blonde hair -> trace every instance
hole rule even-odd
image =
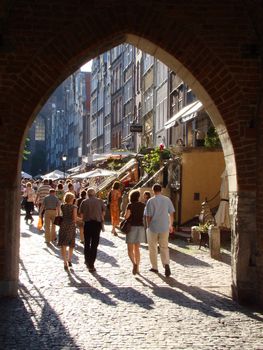
[[[27,182],[26,185],[26,187],[31,187],[32,189],[32,185],[31,182]]]
[[[69,192],[67,192],[64,197],[64,202],[68,204],[69,203],[70,203],[72,199],[75,199],[75,195],[73,193]]]

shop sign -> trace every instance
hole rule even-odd
[[[143,127],[141,126],[143,125],[135,124],[134,125],[130,125],[130,132],[142,132]]]

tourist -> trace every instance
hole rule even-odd
[[[145,204],[146,206],[146,204],[151,197],[151,195],[150,191],[144,191],[143,194],[143,201]]]
[[[64,268],[67,272],[68,267],[72,267],[72,260],[73,250],[75,246],[76,229],[77,213],[77,207],[74,203],[75,199],[75,195],[70,192],[67,192],[64,197],[64,204],[62,204],[61,208],[63,219],[59,231],[59,235],[58,246],[60,247],[63,260],[64,264]],[[67,255],[67,247],[69,248]]]
[[[62,204],[64,197],[65,193],[63,188],[63,184],[61,183],[60,182],[57,186],[56,193],[57,198],[59,199]]]
[[[100,234],[104,220],[105,212],[105,208],[104,204],[102,200],[96,197],[95,189],[89,187],[87,194],[88,194],[88,198],[82,201],[79,211],[82,219],[84,222],[84,251],[85,263],[89,270],[89,272],[96,272],[95,266],[94,266],[97,254],[97,249],[99,242]]]
[[[134,190],[130,192],[129,197],[130,202],[127,206],[125,214],[125,219],[129,219],[131,226],[131,230],[127,233],[126,237],[126,241],[128,250],[128,255],[133,265],[132,272],[134,275],[139,273],[140,255],[140,243],[146,243],[145,231],[143,219],[144,215],[145,203],[139,202],[140,194],[140,190]]]
[[[32,224],[34,220],[32,214],[32,213],[34,210],[35,192],[30,181],[26,183],[26,189],[25,187],[23,195],[24,201],[24,207],[26,212],[25,217],[26,224],[28,224],[28,220],[32,221],[29,223]]]
[[[56,227],[54,223],[55,218],[58,214],[59,216],[60,208],[60,202],[58,198],[56,197],[55,192],[55,188],[54,190],[53,188],[49,190],[49,195],[44,198],[40,211],[41,211],[41,214],[44,210],[45,234],[45,243],[49,243],[52,241],[56,241]]]
[[[79,219],[80,213],[80,211],[79,211],[81,203],[86,199],[87,193],[85,190],[82,190],[80,194],[80,198],[78,200],[77,198],[78,216],[77,221],[77,225],[79,229],[80,235],[80,243],[84,244],[84,223],[82,219],[80,217]]]
[[[119,226],[120,220],[120,207],[119,203],[120,199],[122,196],[120,188],[121,186],[120,182],[116,181],[115,181],[110,192],[110,211],[111,217],[112,231],[111,231],[113,235],[117,236],[116,227]]]
[[[169,263],[169,251],[168,244],[169,232],[173,232],[174,211],[174,207],[170,199],[161,193],[162,189],[161,184],[155,184],[153,187],[154,196],[148,200],[146,205],[145,212],[146,219],[147,225],[147,239],[149,247],[149,251],[150,261],[152,266],[150,271],[158,273],[158,266],[157,262],[158,246],[159,244],[161,260],[163,265],[165,269],[165,276],[169,277],[171,274]]]
[[[35,202],[36,206],[38,206],[40,216],[43,223],[44,210],[41,211],[41,213],[40,213],[40,209],[41,209],[44,198],[49,195],[49,191],[51,188],[49,185],[49,181],[48,179],[44,179],[43,182],[42,186],[41,184],[37,192]]]

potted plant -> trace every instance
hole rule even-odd
[[[209,240],[209,236],[208,234],[209,226],[214,223],[209,221],[204,224],[199,223],[199,226],[196,226],[196,230],[200,233],[199,250],[201,246],[203,244],[205,247],[208,246]]]

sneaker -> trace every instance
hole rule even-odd
[[[169,266],[167,263],[165,266],[165,276],[168,277],[171,275],[171,271]]]
[[[68,261],[68,266],[71,267],[72,267],[72,262],[70,261]]]
[[[158,269],[151,268],[149,271],[151,272],[158,273]]]

